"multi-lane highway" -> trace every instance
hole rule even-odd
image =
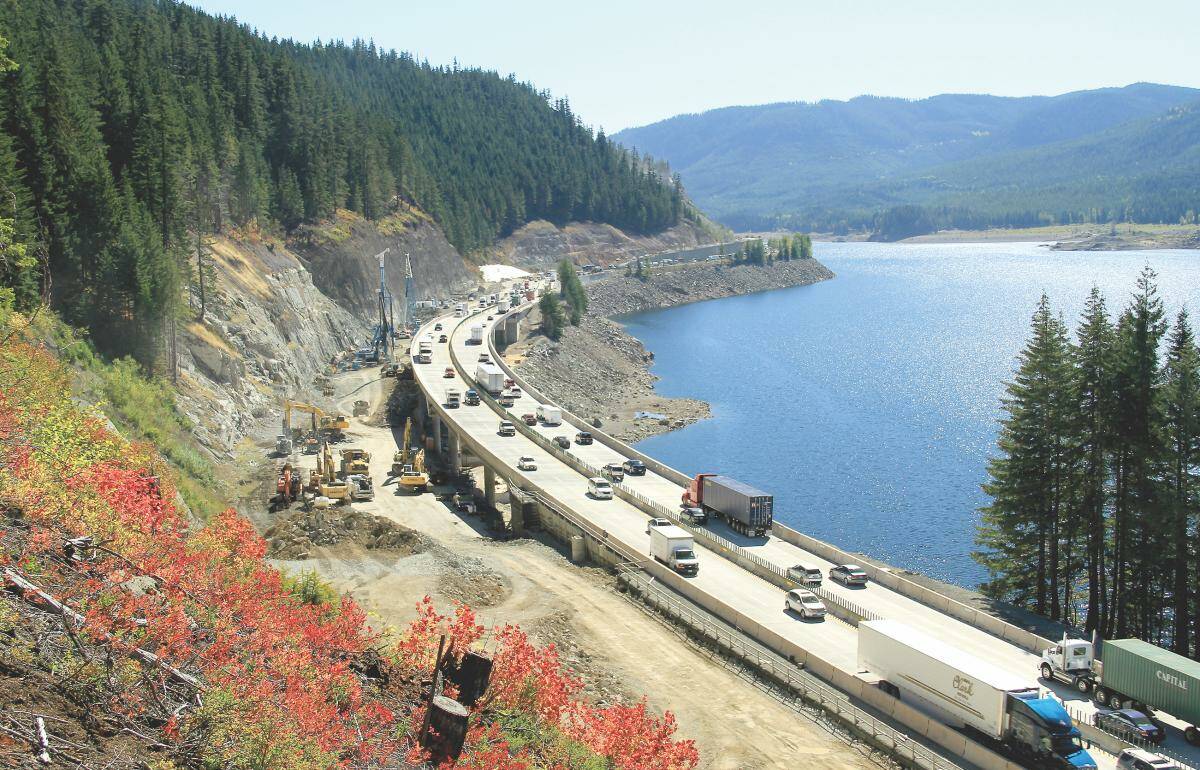
[[[533,483],[569,507],[571,511],[642,554],[648,552],[647,514],[624,499],[594,500],[587,495],[587,478],[519,431],[515,436],[501,437],[497,429],[502,418],[517,422],[524,413],[535,413],[539,402],[524,392],[503,417],[486,403],[443,410],[452,430],[465,434],[505,464],[504,477]],[[823,622],[806,622],[784,611],[784,591],[697,543],[701,569],[692,582],[698,588],[731,605],[747,617],[849,673],[856,671],[857,633],[855,627],[829,615]],[[826,580],[824,589],[877,615],[907,623],[1032,682],[1037,679],[1037,656],[876,583],[856,590]],[[415,365],[416,379],[429,399],[445,405],[447,391],[477,387],[473,381],[463,382],[461,371],[448,379],[443,373],[457,363],[470,376],[487,345],[469,345],[470,327],[483,325],[488,336],[494,321],[484,320],[485,312],[463,319],[445,316],[438,319],[450,341],[433,344],[433,362]],[[775,565],[785,568],[797,563],[819,567],[826,573],[831,563],[777,538],[747,538],[734,533],[724,523],[709,521],[707,528]],[[559,426],[536,425],[535,430],[547,437],[565,436],[573,440],[569,452],[595,468],[627,460],[625,455],[599,442],[582,446],[573,442],[576,429],[567,423]],[[649,470],[645,476],[625,476],[624,485],[670,510],[678,507],[683,489],[676,483]],[[1090,713],[1096,707],[1069,686],[1045,684],[1075,712]],[[1170,719],[1168,747],[1196,763],[1200,753],[1183,740],[1181,725]],[[516,463],[521,456],[534,457],[537,471],[519,471]],[[1112,767],[1112,757],[1095,753],[1102,767]],[[416,337],[432,331],[433,320]]]

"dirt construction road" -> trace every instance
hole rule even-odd
[[[679,736],[696,740],[703,768],[872,768],[880,766],[864,746],[850,743],[813,720],[786,707],[726,667],[720,658],[711,658],[688,645],[672,630],[613,590],[614,580],[605,570],[572,565],[557,544],[547,539],[492,540],[480,517],[458,514],[431,494],[413,495],[398,490],[385,477],[397,444],[389,427],[372,427],[373,418],[354,418],[346,446],[358,446],[371,451],[376,500],[354,506],[426,534],[429,547],[408,556],[346,542],[311,549],[308,559],[277,562],[290,570],[314,568],[338,589],[352,594],[378,624],[401,626],[414,617],[416,601],[429,594],[443,611],[455,600],[471,604],[483,625],[518,623],[539,643],[555,643],[567,665],[583,679],[588,695],[601,704],[645,696],[653,709],[673,711],[679,723]],[[377,411],[392,380],[370,383],[379,369],[341,374],[336,382],[345,409],[356,399],[365,397]]]

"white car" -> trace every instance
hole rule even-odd
[[[665,518],[659,518],[651,518],[648,522],[646,530],[646,534],[649,535],[652,528],[659,527],[671,526],[672,522]]]
[[[538,469],[533,457],[523,456],[518,459],[517,466],[519,470],[528,471],[533,471]]]
[[[506,420],[501,420],[499,424],[498,432],[501,437],[511,437],[516,435],[516,429],[514,424]]]
[[[588,494],[595,499],[606,500],[613,498],[613,491],[612,487],[608,481],[600,477],[593,477],[588,479]]]
[[[794,589],[787,592],[785,602],[785,611],[790,610],[798,614],[803,618],[823,618],[826,613],[826,608],[822,601],[812,592],[802,589]]]
[[[1120,770],[1179,770],[1179,764],[1165,757],[1140,748],[1127,748],[1122,751],[1117,760],[1116,767]]]

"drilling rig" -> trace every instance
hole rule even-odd
[[[385,258],[391,247],[387,247],[377,255],[379,264],[380,280],[378,299],[378,318],[373,341],[374,356],[376,361],[380,362],[394,358],[394,331],[393,298],[386,285]]]

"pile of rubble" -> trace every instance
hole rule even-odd
[[[297,560],[309,558],[314,547],[325,547],[348,541],[369,549],[388,550],[404,555],[422,552],[430,546],[424,535],[380,516],[356,510],[349,506],[333,508],[307,510],[297,509],[286,513],[263,533],[269,547],[268,556],[272,558]]]

